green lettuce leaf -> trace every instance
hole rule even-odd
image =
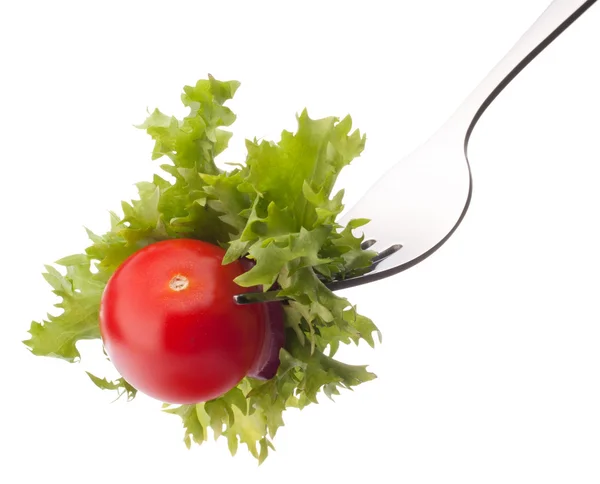
[[[86,372],[92,381],[97,387],[101,389],[112,390],[116,390],[118,393],[118,398],[124,395],[127,395],[127,400],[133,400],[137,394],[137,390],[126,381],[122,378],[120,378],[115,381],[109,381],[105,378],[100,378],[94,375],[89,372]]]
[[[143,247],[160,240],[179,237],[194,238],[217,244],[227,249],[224,265],[244,256],[255,261],[253,268],[235,280],[241,287],[261,286],[265,291],[275,289],[288,300],[285,304],[286,345],[281,351],[281,364],[276,376],[267,382],[246,378],[234,389],[214,400],[193,405],[165,406],[164,411],[182,418],[185,445],[201,444],[211,436],[226,439],[233,455],[242,443],[260,463],[268,456],[287,407],[302,408],[317,401],[320,393],[330,398],[376,377],[363,366],[348,365],[333,358],[341,344],[359,344],[361,340],[373,347],[381,335],[371,319],[359,314],[353,304],[326,288],[327,281],[359,273],[369,267],[375,253],[361,248],[363,237],[353,233],[369,221],[354,220],[344,227],[335,220],[343,209],[343,191],[331,194],[340,171],[363,152],[367,138],[352,127],[351,117],[311,119],[305,109],[297,118],[296,132],[283,131],[279,141],[247,140],[247,159],[230,170],[219,170],[214,159],[226,149],[232,133],[223,129],[235,122],[235,116],[225,104],[240,86],[237,81],[219,81],[211,77],[184,88],[181,100],[190,112],[181,120],[154,110],[140,126],[154,139],[153,159],[164,157],[169,161],[160,167],[169,177],[158,175],[137,185],[139,198],[122,204],[122,216],[110,213],[110,228],[103,236],[88,232],[91,243],[84,252],[56,261],[63,271],[48,265],[44,276],[59,299],[60,314],[30,324],[30,338],[24,342],[34,355],[60,358],[72,362],[80,360],[77,341],[100,338],[98,318],[100,299],[108,279],[125,259]],[[112,381],[87,373],[96,386],[133,399],[138,391],[122,378]]]

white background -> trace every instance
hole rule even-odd
[[[465,223],[445,247],[418,267],[384,282],[346,292],[383,329],[384,343],[375,350],[361,347],[344,351],[347,361],[368,363],[379,379],[328,403],[289,414],[275,442],[278,450],[259,468],[243,449],[232,459],[222,441],[186,451],[178,418],[161,413],[153,401],[110,404],[112,396],[91,386],[81,366],[30,356],[21,342],[32,319],[42,319],[55,300],[40,274],[44,264],[86,247],[84,225],[101,232],[107,228],[107,212],[135,194],[133,183],[149,178],[158,163],[149,162],[151,140],[131,126],[143,120],[147,106],[180,115],[179,96],[182,86],[212,73],[218,78],[243,82],[231,107],[239,114],[229,158],[243,158],[243,137],[276,137],[282,128],[294,128],[294,114],[306,106],[312,116],[349,114],[368,137],[367,150],[343,178],[350,204],[387,168],[431,135],[546,7],[548,0],[470,0],[411,2],[122,1],[84,2],[22,0],[2,3],[0,10],[1,203],[3,259],[1,285],[0,482],[94,483],[159,482],[317,482],[446,483],[599,483],[600,479],[600,312],[598,305],[600,174],[600,7],[596,5],[528,67],[486,112],[473,135],[470,152],[475,181],[474,199]]]

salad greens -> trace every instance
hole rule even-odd
[[[186,446],[208,440],[210,428],[215,438],[225,437],[233,455],[241,442],[260,463],[266,458],[278,429],[282,426],[285,408],[302,408],[316,401],[320,392],[331,398],[344,388],[351,388],[376,377],[363,366],[347,365],[333,358],[340,345],[365,341],[372,347],[381,335],[371,320],[359,314],[349,301],[331,292],[323,282],[368,267],[375,252],[361,249],[362,238],[354,235],[353,230],[366,224],[368,220],[354,220],[344,227],[335,222],[342,209],[343,190],[331,195],[338,173],[363,151],[366,137],[352,127],[351,117],[311,119],[306,110],[297,116],[297,132],[282,131],[280,142],[246,140],[247,159],[227,172],[218,168],[214,159],[226,149],[232,133],[224,129],[235,121],[236,115],[224,104],[233,97],[240,84],[235,81],[222,82],[210,77],[184,89],[181,99],[190,112],[181,121],[155,109],[141,126],[155,141],[151,159],[166,157],[171,161],[160,167],[171,177],[155,175],[152,180],[138,183],[139,199],[122,203],[123,216],[111,213],[110,230],[101,236],[87,231],[92,244],[81,254],[72,255],[55,262],[62,270],[47,265],[44,276],[60,300],[61,314],[30,325],[30,338],[24,342],[35,355],[59,358],[72,362],[80,360],[77,341],[99,338],[99,303],[108,278],[125,259],[148,244],[165,239],[182,237],[199,239],[226,247],[225,265],[245,255],[256,264],[235,281],[243,287],[260,286],[266,291],[275,287],[290,300],[285,305],[286,345],[281,351],[281,364],[276,377],[266,381],[245,378],[238,386],[218,399],[194,405],[164,405],[164,411],[182,417]],[[88,374],[95,385],[134,398],[137,391],[122,378],[113,382]]]

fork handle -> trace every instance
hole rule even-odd
[[[587,10],[594,4],[597,0],[554,0],[500,62],[496,65],[458,109],[445,126],[467,133],[464,140],[465,152],[472,132],[476,124],[484,112],[505,87],[539,54]]]

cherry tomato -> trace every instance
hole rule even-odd
[[[101,301],[100,322],[101,332],[106,351],[117,370],[132,385],[140,391],[163,402],[187,404],[207,401],[223,394],[238,384],[256,364],[265,338],[265,307],[259,304],[236,305],[232,296],[251,289],[240,288],[233,280],[245,270],[240,262],[222,265],[224,250],[212,244],[190,239],[174,239],[154,243],[135,253],[120,266],[108,282]]]

